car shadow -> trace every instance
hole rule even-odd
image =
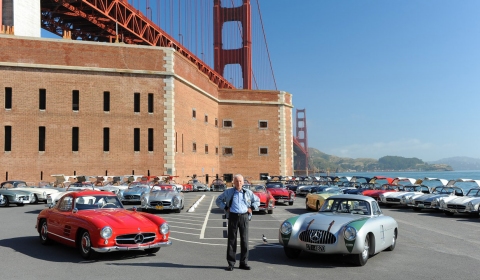
[[[24,213],[29,214],[34,214],[38,215],[43,209],[36,209],[38,210],[27,211]]]
[[[307,213],[312,213],[315,211],[308,211],[305,209],[292,208],[288,208],[284,210],[286,211],[296,215],[299,215]]]
[[[90,260],[86,260],[81,257],[77,249],[54,242],[49,245],[43,245],[41,244],[38,236],[25,236],[23,237],[19,237],[0,240],[0,246],[2,247],[9,248],[17,252],[28,256],[34,258],[46,261],[64,263],[87,263],[129,259],[143,257],[152,256],[155,254],[148,254],[143,251],[112,252],[107,254],[99,254],[99,259]]]

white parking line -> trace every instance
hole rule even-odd
[[[174,221],[170,220],[169,223],[169,224],[176,223],[182,224],[195,225],[199,225],[201,224],[191,223],[180,221]]]
[[[192,228],[177,226],[173,226],[173,228],[181,228],[186,229],[197,230],[201,230],[197,228]]]
[[[200,234],[200,239],[204,239],[205,231],[207,224],[208,220],[211,210],[215,196],[213,196],[209,207],[207,213],[207,214],[204,221]]]

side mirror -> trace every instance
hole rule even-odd
[[[72,211],[73,214],[76,214],[78,211],[77,207],[76,209],[75,207]]]

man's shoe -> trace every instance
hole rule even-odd
[[[246,264],[242,264],[238,267],[241,269],[247,270],[251,270],[251,267]]]
[[[232,266],[228,266],[226,269],[226,271],[233,271],[234,267]]]

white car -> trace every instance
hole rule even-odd
[[[31,204],[35,204],[39,202],[42,202],[47,203],[47,196],[54,193],[58,192],[58,190],[52,188],[42,187],[31,186],[27,186],[26,182],[14,180],[15,181],[10,181],[2,182],[0,188],[15,190],[22,191],[26,191],[30,192],[34,194],[33,201],[30,201]]]
[[[480,199],[480,188],[474,188],[470,189],[466,195],[461,197],[449,197],[441,198],[439,204],[439,209],[444,211],[445,215],[450,216],[454,215],[456,213],[471,213],[475,216],[479,214],[469,209],[471,211],[466,211],[467,207],[470,202],[474,202]],[[478,205],[480,202],[475,204],[477,204],[476,212],[478,212]]]
[[[403,190],[398,192],[388,192],[384,193],[379,196],[380,202],[384,205],[388,207],[393,206],[391,205],[407,206],[407,200],[415,196],[420,196],[424,194],[428,194],[431,193],[431,189],[427,186],[421,185],[414,185],[410,186],[405,186]]]
[[[97,188],[95,188],[91,182],[85,182],[81,183],[73,183],[68,186],[69,187],[63,188],[57,188],[58,192],[57,193],[53,193],[47,196],[47,205],[45,206],[49,207],[53,206],[59,201],[62,196],[66,194],[75,191],[86,190],[90,190],[101,191]]]

